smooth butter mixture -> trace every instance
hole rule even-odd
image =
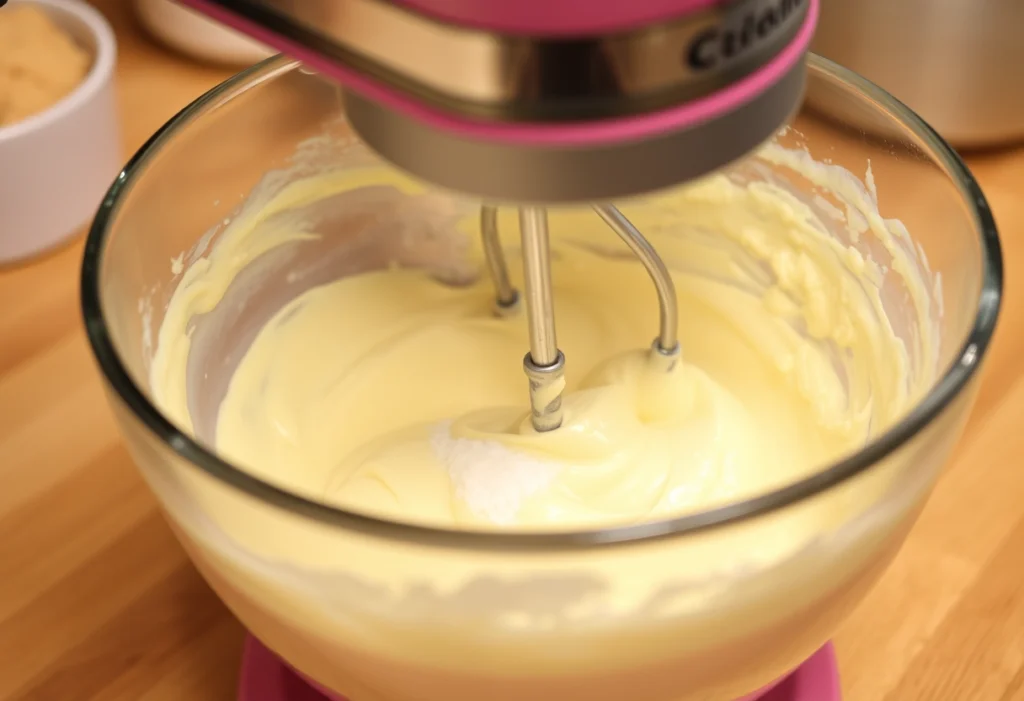
[[[657,329],[657,298],[643,268],[590,209],[550,212],[558,341],[567,358],[565,422],[558,431],[538,435],[528,420],[527,382],[520,366],[528,345],[525,310],[507,318],[495,314],[491,284],[484,273],[466,284],[446,284],[435,271],[384,266],[313,288],[286,305],[263,327],[233,375],[217,419],[216,447],[223,455],[272,482],[343,507],[384,517],[447,527],[549,529],[628,523],[679,515],[749,497],[796,480],[858,447],[905,412],[934,375],[935,343],[926,275],[903,228],[874,214],[872,194],[842,170],[813,162],[805,154],[771,146],[761,153],[763,161],[788,166],[862,207],[816,209],[781,186],[720,176],[624,209],[673,269],[679,302],[683,362],[669,373],[648,362],[648,349]],[[186,270],[162,325],[151,381],[159,404],[182,426],[191,426],[185,388],[190,321],[215,307],[237,274],[267,250],[311,236],[295,218],[277,216],[347,190],[384,185],[419,198],[421,188],[390,171],[372,169],[316,177],[290,184],[266,205],[233,221],[211,253]],[[891,328],[880,297],[883,268],[825,232],[822,212],[844,223],[854,237],[870,231],[890,254],[889,273],[900,276],[920,322],[908,347]],[[514,211],[499,221],[514,282],[521,282]],[[466,260],[481,264],[475,217],[468,214],[451,233],[470,242]]]

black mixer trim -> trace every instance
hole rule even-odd
[[[498,34],[452,25],[381,0],[308,0],[299,4],[288,0],[205,0],[209,3],[306,47],[393,90],[408,94],[436,109],[476,119],[509,122],[571,122],[645,114],[704,97],[746,77],[778,55],[800,31],[810,8],[810,0],[739,0],[694,15],[633,30],[600,36],[550,37]]]

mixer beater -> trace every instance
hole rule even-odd
[[[539,207],[520,207],[519,212],[524,275],[524,287],[530,347],[524,359],[524,369],[529,381],[531,416],[535,430],[542,432],[559,428],[562,421],[561,398],[564,387],[565,357],[557,345],[550,266],[549,236],[546,210]],[[654,249],[630,221],[614,205],[593,205],[594,210],[627,245],[645,267],[653,282],[658,296],[660,320],[659,333],[652,346],[652,359],[667,371],[671,370],[679,356],[677,299],[671,274]],[[480,211],[481,234],[487,267],[496,290],[496,308],[499,314],[508,314],[517,307],[520,295],[511,283],[498,236],[496,207],[486,204]]]

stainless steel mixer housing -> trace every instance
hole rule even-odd
[[[801,102],[806,70],[803,58],[816,15],[816,0],[658,0],[642,3],[592,2],[585,12],[566,20],[579,2],[556,0],[552,2],[389,2],[385,0],[184,0],[188,4],[258,38],[343,83],[348,120],[370,146],[396,165],[437,185],[501,201],[545,203],[599,200],[648,192],[703,175],[747,154],[784,124]],[[456,18],[451,8],[464,8]]]

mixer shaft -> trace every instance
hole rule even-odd
[[[546,209],[534,207],[524,207],[519,210],[524,276],[524,292],[529,330],[530,350],[524,359],[524,368],[529,380],[533,425],[539,431],[548,431],[560,427],[562,419],[561,397],[564,386],[564,357],[557,347],[550,268],[549,236]]]

